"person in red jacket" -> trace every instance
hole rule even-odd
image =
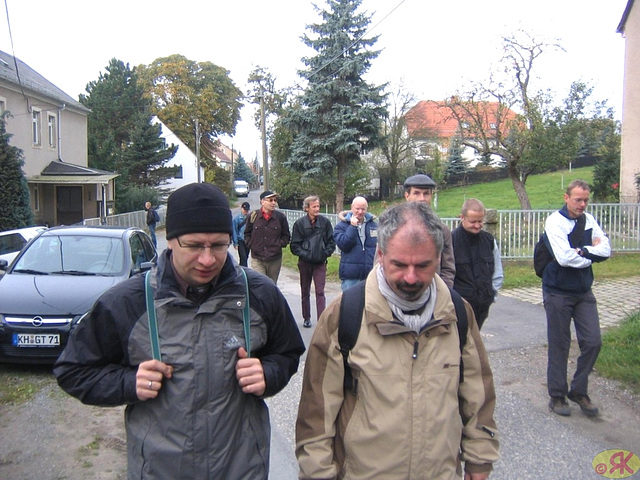
[[[261,208],[252,212],[247,220],[244,235],[246,244],[250,251],[252,259],[251,265],[253,269],[267,276],[277,283],[282,263],[282,249],[288,245],[291,238],[287,217],[281,212],[277,210],[277,193],[266,190],[260,196]]]

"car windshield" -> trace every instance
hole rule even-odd
[[[42,274],[97,275],[120,275],[124,267],[124,258],[123,243],[120,238],[82,235],[66,236],[46,235],[38,238],[35,242],[31,244],[19,259],[12,270],[16,273],[29,273],[38,272]]]

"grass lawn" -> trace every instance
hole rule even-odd
[[[607,329],[603,336],[603,345],[595,367],[597,372],[601,375],[621,381],[636,393],[640,394],[640,311],[630,316],[623,322],[619,326]]]
[[[500,210],[520,210],[520,205],[511,182],[508,178],[492,182],[459,187],[453,187],[438,191],[437,196],[432,206],[438,215],[443,218],[458,217],[463,203],[467,198],[478,198],[484,203],[485,207]],[[572,180],[579,178],[591,183],[593,179],[593,167],[584,167],[570,171],[566,170],[530,176],[527,180],[526,187],[533,209],[559,209],[563,203],[563,195],[568,185]],[[369,203],[369,210],[377,216],[391,204],[387,202],[374,202]],[[392,203],[404,201],[404,197]]]

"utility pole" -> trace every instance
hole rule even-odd
[[[230,173],[231,171],[230,180],[230,188],[232,192],[234,189],[234,183],[235,179],[234,174],[234,157],[233,142],[231,145],[231,164]]]
[[[200,162],[200,140],[199,123],[198,119],[195,119],[196,152],[196,157],[197,179],[197,183],[201,183]]]
[[[260,97],[260,122],[262,141],[263,165],[263,175],[264,191],[269,190],[269,180],[268,161],[268,157],[266,135],[266,122],[265,115],[264,94],[264,90],[261,84]]]

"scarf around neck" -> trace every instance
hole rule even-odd
[[[384,277],[383,268],[380,264],[376,273],[380,291],[387,301],[392,312],[404,325],[418,333],[428,324],[432,317],[435,307],[436,299],[435,276],[428,288],[422,294],[418,300],[412,301],[402,298],[393,291]]]

